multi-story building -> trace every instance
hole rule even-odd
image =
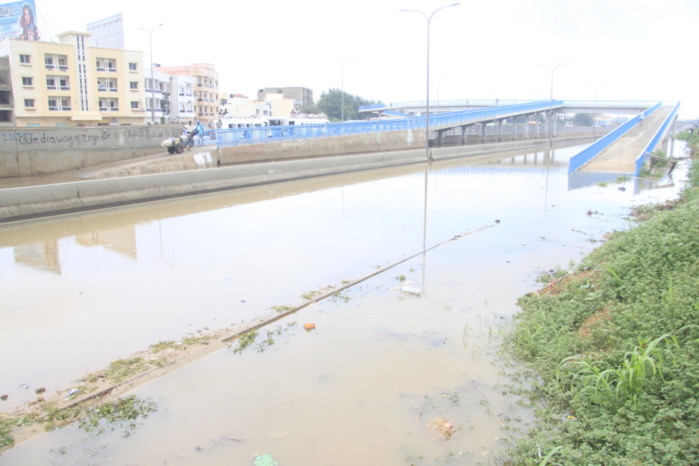
[[[196,78],[192,76],[184,76],[170,75],[170,87],[172,91],[170,98],[170,106],[171,122],[178,122],[183,123],[193,121],[197,119],[196,110],[196,99],[195,94],[196,82]]]
[[[175,76],[189,76],[195,78],[196,85],[194,90],[195,96],[195,119],[199,120],[203,123],[208,123],[214,120],[218,117],[218,106],[219,102],[218,93],[219,82],[218,75],[213,64],[191,64],[193,65],[175,66],[162,66],[158,69],[167,74]]]
[[[66,32],[58,36],[58,43],[9,39],[0,40],[0,100],[0,123],[19,126],[96,125],[114,124],[133,125],[144,124],[146,120],[143,61],[142,52],[117,49],[89,47],[88,42],[89,33],[79,32]]]
[[[258,100],[271,100],[269,97],[273,95],[281,95],[286,99],[290,99],[294,100],[294,111],[301,113],[305,107],[306,109],[314,103],[312,90],[307,88],[299,87],[269,87],[267,88],[259,89],[257,96]]]

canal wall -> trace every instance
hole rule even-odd
[[[127,160],[153,153],[164,139],[180,134],[183,129],[179,125],[155,125],[153,126],[113,126],[87,127],[44,127],[0,128],[0,178],[24,177],[46,175],[103,164]]]
[[[425,147],[416,149],[268,162],[236,165],[204,169],[81,181],[3,189],[0,198],[0,222],[4,222],[136,203],[283,181],[410,164],[423,163],[427,160]],[[525,153],[578,143],[582,141],[568,139],[550,142],[546,140],[528,141],[436,148],[431,149],[435,161],[471,156],[500,153]],[[183,157],[194,157],[198,154],[188,154]]]
[[[324,157],[330,155],[341,155],[384,151],[407,150],[414,148],[424,147],[424,131],[415,132],[408,130],[406,131],[378,132],[319,138],[282,141],[259,144],[224,147],[218,149],[218,155],[221,165],[257,162],[288,160],[311,157]]]

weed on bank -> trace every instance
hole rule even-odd
[[[522,309],[504,346],[506,353],[524,364],[528,386],[526,390],[537,411],[537,422],[534,428],[510,445],[507,464],[616,465],[677,464],[699,464],[699,167],[694,164],[681,200],[670,207],[666,204],[659,209],[644,209],[644,220],[631,230],[616,233],[601,247],[585,258],[573,273],[540,292],[521,297],[520,305]],[[688,142],[696,147],[699,138],[690,135]]]

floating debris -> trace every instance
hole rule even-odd
[[[456,429],[452,423],[447,420],[443,418],[439,418],[430,422],[428,425],[440,435],[440,437],[447,440],[451,438],[454,433]]]
[[[257,456],[254,460],[254,466],[277,466],[279,463],[275,460],[274,460],[272,456],[268,454],[264,454],[264,455]]]
[[[401,292],[417,296],[420,296],[422,293],[421,289],[416,287],[408,286],[401,286],[399,289]]]

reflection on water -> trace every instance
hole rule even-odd
[[[271,453],[283,464],[440,464],[459,451],[461,464],[488,459],[506,433],[500,429],[507,418],[526,417],[503,392],[501,376],[492,364],[500,326],[516,311],[516,298],[534,288],[533,274],[580,259],[607,231],[624,227],[628,205],[676,195],[677,187],[634,193],[628,181],[618,185],[568,189],[567,159],[577,148],[523,156],[485,157],[327,177],[0,226],[0,362],[3,368],[0,392],[10,394],[0,409],[8,411],[20,403],[35,399],[34,387],[46,387],[48,392],[70,388],[77,378],[161,340],[177,339],[203,328],[221,329],[275,314],[274,306],[300,304],[305,293],[359,278],[386,266],[386,271],[342,293],[273,324],[273,344],[260,353],[254,347],[238,355],[231,350],[218,351],[134,390],[157,401],[161,409],[127,440],[115,433],[88,439],[74,426],[29,440],[0,456],[0,464],[96,463],[251,464],[255,454]],[[438,418],[449,419],[457,430],[447,442],[429,426]],[[304,322],[315,322],[316,331],[303,331]]]

